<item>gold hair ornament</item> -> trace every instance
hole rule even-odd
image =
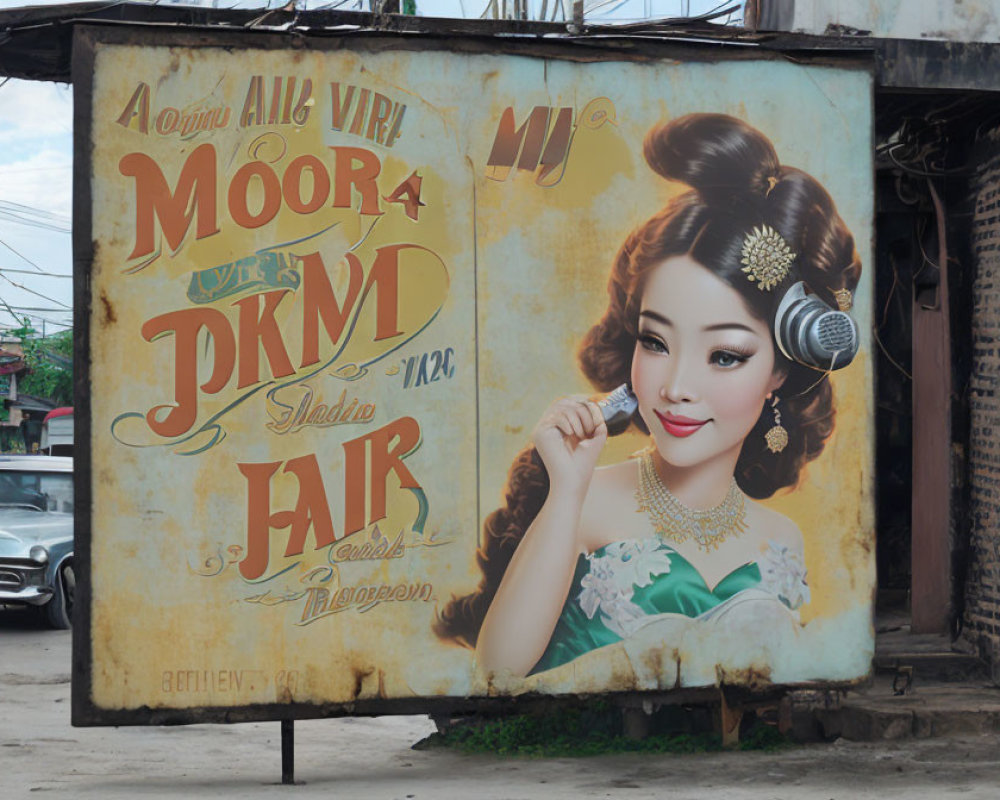
[[[834,290],[833,293],[839,310],[846,313],[850,311],[853,305],[853,300],[851,291],[845,288]]]
[[[745,503],[744,495],[733,479],[725,499],[719,506],[705,510],[695,510],[684,505],[662,482],[654,464],[652,450],[647,450],[640,455],[638,487],[635,496],[638,503],[638,512],[646,512],[658,537],[679,544],[692,538],[700,549],[707,552],[717,549],[730,536],[737,535],[747,530]]]
[[[748,280],[757,282],[757,288],[766,291],[770,291],[788,276],[790,267],[796,256],[783,238],[776,230],[765,224],[754,229],[744,240],[741,263],[745,265],[741,270],[748,275]]]

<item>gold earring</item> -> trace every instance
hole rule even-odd
[[[772,401],[772,406],[774,417],[774,424],[765,434],[766,445],[771,452],[776,454],[782,452],[789,443],[789,439],[787,431],[781,424],[781,416],[778,406],[779,398],[775,395]]]

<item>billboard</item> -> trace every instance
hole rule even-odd
[[[846,684],[866,676],[873,648],[872,372],[870,350],[872,174],[870,73],[855,66],[803,66],[780,61],[575,60],[505,52],[458,52],[457,40],[424,47],[348,39],[287,49],[270,38],[190,39],[103,30],[84,33],[77,49],[78,165],[90,190],[77,199],[80,341],[86,352],[86,452],[80,462],[78,538],[87,584],[81,598],[75,720],[102,723],[401,710],[489,697],[669,690],[682,687]]]

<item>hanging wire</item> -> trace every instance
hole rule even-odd
[[[5,219],[13,222],[56,232],[71,233],[71,222],[67,217],[24,205],[7,201],[0,200],[0,219]]]
[[[880,332],[888,322],[888,314],[896,289],[901,283],[895,257],[890,251],[889,262],[892,269],[893,281],[890,287],[882,313],[881,320],[878,325],[873,325],[872,329],[873,337],[881,350],[890,363],[909,380],[913,380],[912,375],[901,365],[897,362],[881,339]]]
[[[0,267],[0,273],[4,272],[11,273],[36,275],[50,277],[65,278],[70,279],[74,276],[71,274],[48,272],[40,272],[31,270],[27,270],[10,268]]]
[[[15,174],[19,174],[33,172],[61,170],[68,170],[72,168],[72,164],[66,164],[64,165],[41,167],[26,167],[14,169],[6,169],[0,168],[0,176],[5,176]]]
[[[0,274],[0,278],[6,281],[15,287],[53,303],[54,303],[68,310],[72,310],[72,307],[59,300],[27,287],[14,281],[1,271]]]
[[[34,313],[24,313],[19,316],[8,311],[18,322],[17,327],[21,327],[28,318],[39,320],[45,322],[46,324],[53,325],[69,329],[73,328],[73,323],[69,323],[56,320]]]
[[[43,272],[42,268],[32,260],[15,249],[2,239],[0,239],[0,244],[31,265],[35,267],[38,272]]]

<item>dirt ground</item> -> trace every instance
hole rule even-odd
[[[729,800],[849,800],[879,798],[994,800],[1000,795],[1000,735],[872,743],[837,742],[802,746],[774,754],[741,752],[688,755],[621,755],[582,759],[513,759],[464,755],[439,750],[413,751],[411,745],[434,730],[426,716],[304,721],[296,722],[296,786],[280,786],[280,723],[142,728],[71,728],[70,723],[70,633],[42,629],[20,612],[0,609],[0,797],[9,800],[57,794],[97,798],[266,797],[383,798],[387,800],[499,800],[585,798],[659,798]]]

